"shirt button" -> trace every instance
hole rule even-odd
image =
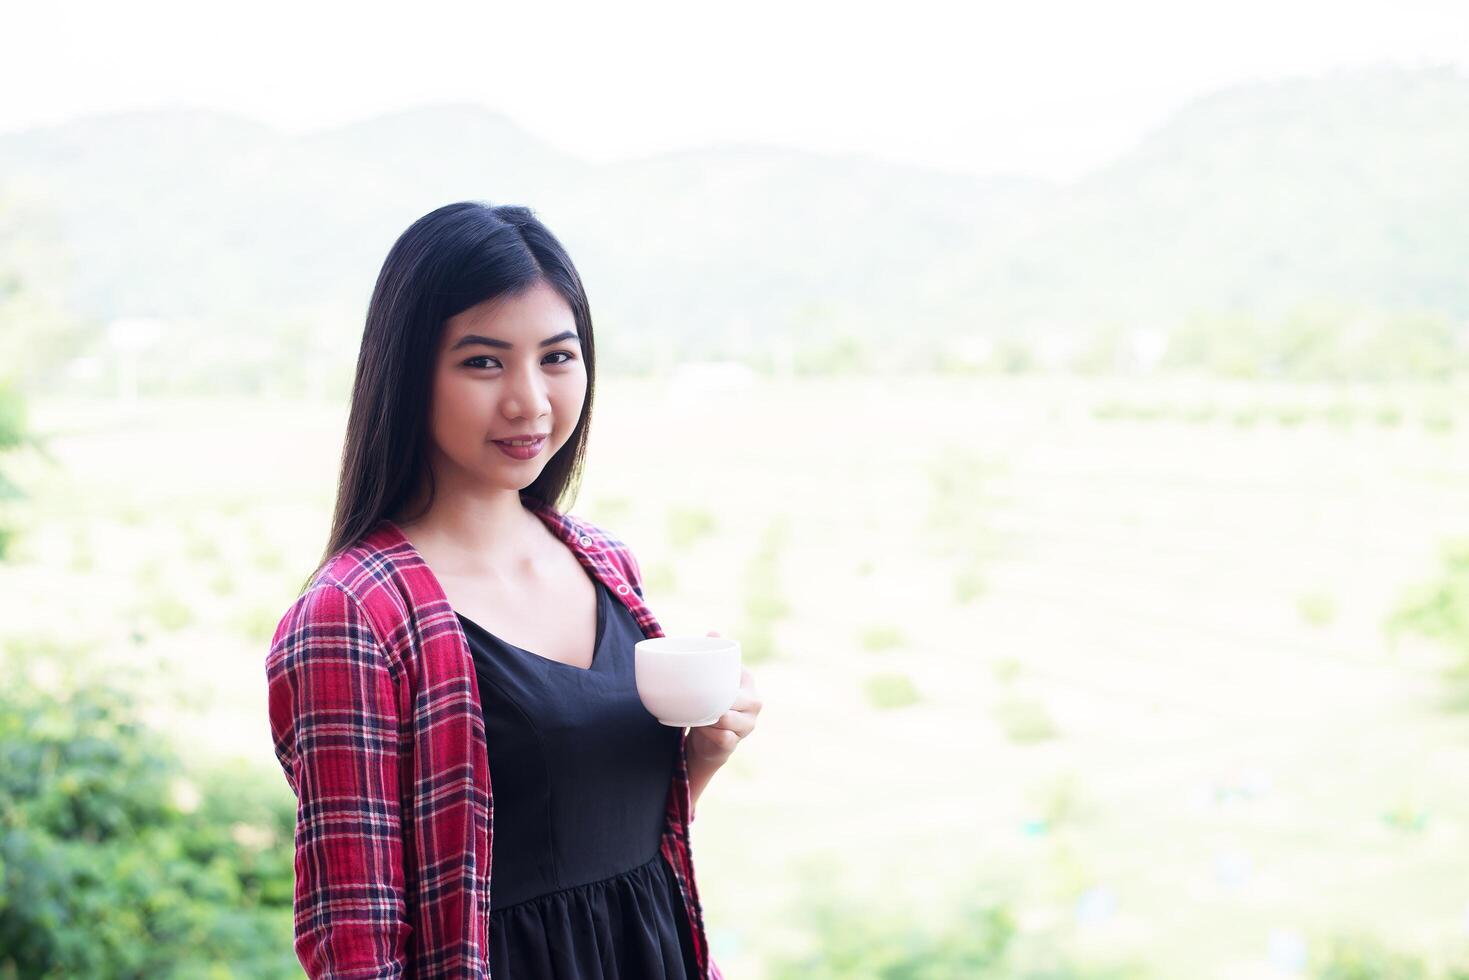
[[[624,583],[619,583],[616,588],[617,592],[620,594],[626,595],[629,591],[629,586]]]
[[[589,546],[592,542],[590,537],[586,536],[582,536],[579,540],[579,543],[583,546]]]

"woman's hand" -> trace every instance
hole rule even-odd
[[[727,760],[740,742],[754,730],[762,702],[755,688],[753,674],[742,666],[741,686],[731,707],[712,724],[690,728],[688,752],[691,761],[695,759],[718,766]],[[719,636],[718,631],[709,631],[706,635]]]

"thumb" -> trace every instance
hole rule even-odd
[[[711,630],[706,633],[707,636],[717,636],[715,637],[722,635],[717,631]]]

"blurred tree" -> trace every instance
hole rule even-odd
[[[0,463],[4,463],[4,456],[26,442],[24,404],[20,393],[13,381],[0,380]],[[20,488],[0,467],[0,562],[7,557],[16,528],[12,514],[15,503],[25,497]]]
[[[186,772],[168,744],[144,726],[130,691],[86,662],[85,651],[33,644],[13,644],[5,651],[5,684],[0,689],[0,976],[36,978],[300,977],[291,942],[293,800],[273,780],[255,771]]]
[[[13,188],[0,187],[0,383],[10,382],[32,392],[55,379],[56,372],[95,341],[97,331],[65,315],[61,306],[68,277],[68,263],[54,217],[40,202],[28,198]]]

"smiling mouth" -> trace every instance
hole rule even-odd
[[[547,440],[545,436],[531,439],[493,440],[494,444],[506,455],[518,460],[528,460],[540,454]]]

